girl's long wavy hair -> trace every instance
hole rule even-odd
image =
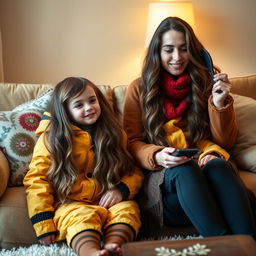
[[[189,74],[191,78],[191,91],[188,97],[189,109],[186,114],[188,129],[188,141],[190,146],[194,145],[200,140],[210,136],[209,121],[207,103],[212,87],[211,84],[211,78],[203,60],[202,55],[203,46],[198,40],[189,24],[177,17],[168,17],[162,21],[156,30],[149,45],[144,61],[143,65],[140,88],[141,92],[141,99],[143,122],[145,130],[144,133],[144,137],[147,142],[167,146],[165,138],[165,133],[163,127],[165,120],[164,116],[163,101],[164,96],[161,90],[161,76],[164,69],[161,64],[161,59],[160,54],[163,34],[171,29],[183,33],[189,57],[189,63],[186,70]],[[215,67],[215,71],[219,72],[218,68]]]
[[[71,127],[71,121],[67,109],[67,105],[68,99],[78,96],[84,91],[87,86],[91,86],[95,92],[99,102],[101,110],[100,116],[94,126],[94,137],[95,167],[93,171],[93,176],[101,187],[101,194],[116,185],[124,174],[131,174],[134,169],[132,159],[126,148],[125,142],[123,138],[122,129],[113,112],[110,105],[105,98],[101,91],[92,83],[85,78],[73,77],[69,77],[57,84],[54,90],[51,101],[49,105],[49,111],[51,114],[51,119],[46,138],[46,144],[51,156],[52,163],[47,173],[48,178],[52,184],[55,192],[58,198],[62,203],[66,201],[69,194],[77,178],[80,171],[76,165],[75,161],[72,154],[73,146],[72,142],[75,135]]]

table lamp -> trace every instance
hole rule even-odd
[[[175,16],[183,19],[190,24],[193,29],[195,29],[195,24],[193,6],[192,2],[188,1],[165,1],[163,2],[153,2],[149,3],[148,20],[147,25],[147,29],[145,43],[145,47],[148,47],[149,44],[154,32],[161,21],[167,17],[171,16]]]

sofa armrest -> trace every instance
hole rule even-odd
[[[7,158],[6,157],[3,153],[4,152],[0,151],[0,197],[2,196],[5,191],[7,186],[10,173],[10,170]]]

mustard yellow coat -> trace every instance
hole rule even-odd
[[[75,235],[84,230],[91,229],[101,233],[104,228],[115,223],[125,223],[130,225],[137,234],[140,224],[139,207],[132,199],[142,185],[143,177],[141,170],[136,168],[134,174],[125,176],[120,181],[125,184],[129,190],[129,195],[128,200],[120,202],[108,209],[99,206],[97,202],[97,196],[100,190],[100,186],[92,177],[94,166],[94,153],[92,149],[91,137],[89,133],[75,126],[71,126],[75,134],[72,141],[73,149],[73,157],[80,171],[80,173],[67,199],[71,199],[71,203],[61,204],[56,201],[53,188],[46,176],[47,171],[51,164],[51,160],[49,152],[46,147],[44,141],[45,135],[44,133],[50,120],[42,120],[36,132],[39,137],[34,149],[32,160],[30,164],[29,169],[24,179],[24,184],[26,188],[27,199],[29,215],[34,226],[36,234],[39,239],[52,233],[57,233],[57,240],[67,239],[68,244]]]
[[[173,119],[169,121],[164,124],[164,129],[166,133],[166,139],[172,147],[182,149],[188,148],[188,144],[186,138],[186,132],[179,127],[178,123],[182,122],[182,118],[176,118],[178,119]],[[209,140],[200,140],[197,144],[197,148],[199,149],[201,153],[199,157],[199,160],[205,156],[206,155],[212,152],[218,153],[220,156],[226,160],[228,160],[230,156],[229,155],[225,150],[216,144]]]

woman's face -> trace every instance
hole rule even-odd
[[[162,42],[160,50],[161,63],[163,67],[166,71],[172,75],[177,76],[183,73],[187,66],[188,66],[189,60],[186,43],[185,41],[185,37],[183,33],[173,30],[169,30],[162,35]]]

